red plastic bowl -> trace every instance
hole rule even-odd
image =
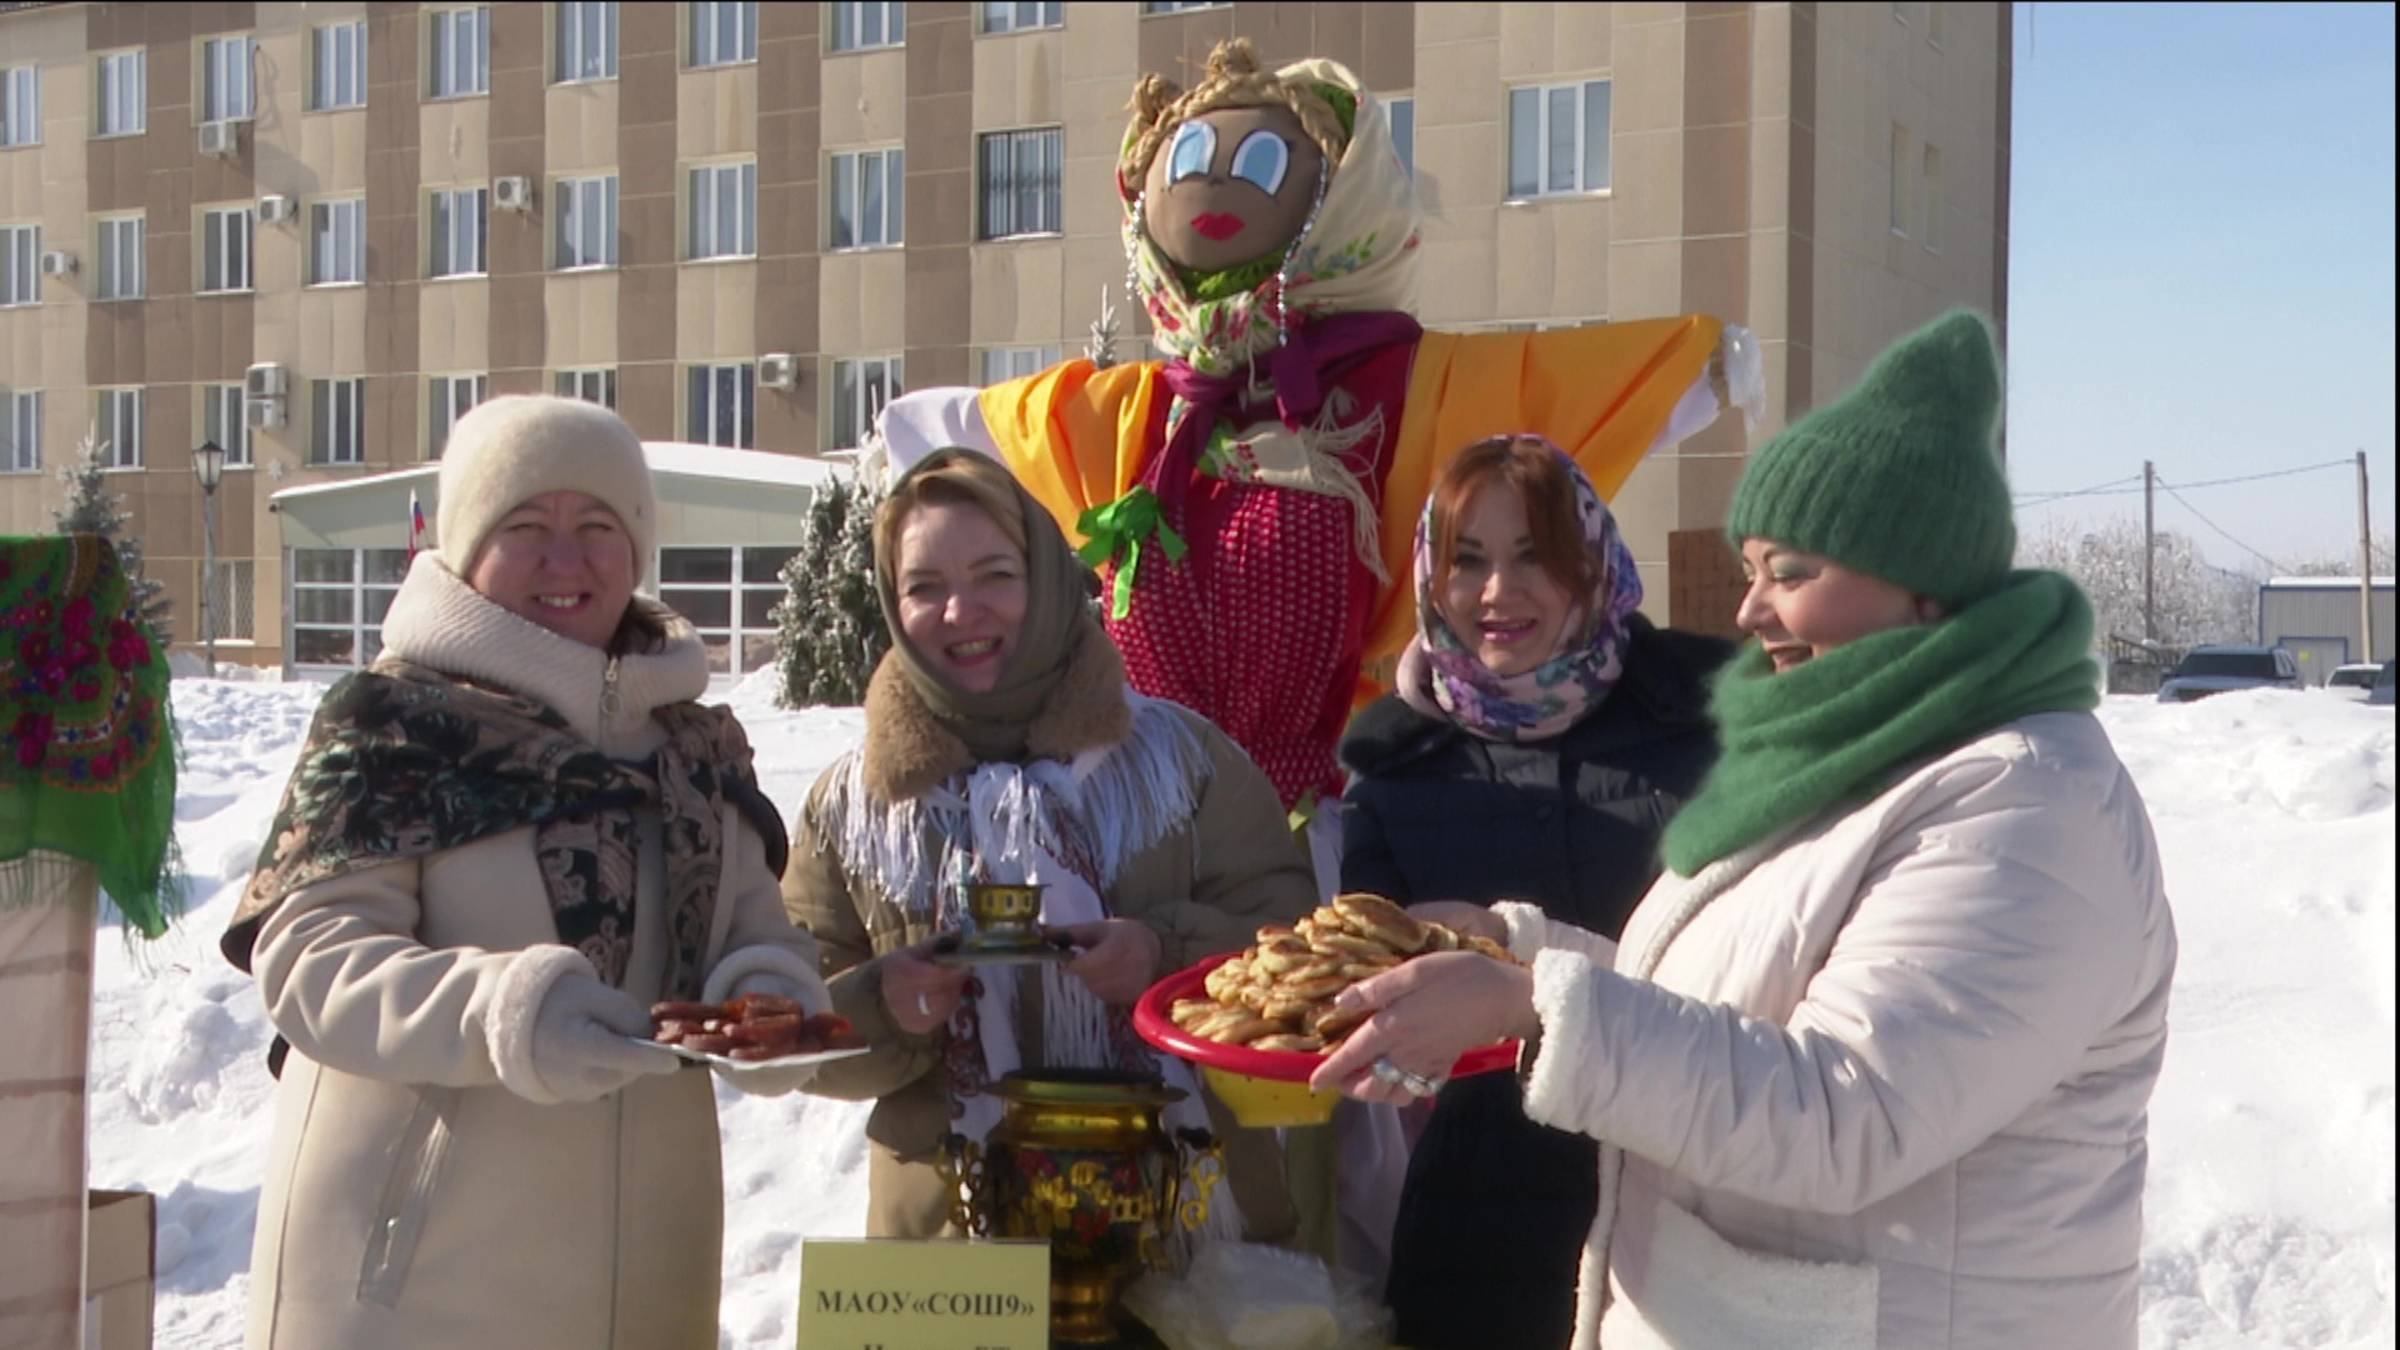
[[[1327,1057],[1321,1053],[1257,1050],[1194,1037],[1175,1026],[1166,1013],[1178,999],[1207,997],[1203,983],[1208,973],[1236,953],[1222,953],[1160,980],[1142,995],[1132,1011],[1135,1030],[1151,1045],[1190,1061],[1256,1077],[1287,1082],[1306,1082]],[[1520,1043],[1513,1039],[1467,1051],[1453,1065],[1449,1076],[1453,1078],[1515,1069]]]

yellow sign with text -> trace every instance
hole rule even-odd
[[[1050,1253],[1045,1241],[873,1240],[806,1240],[802,1244],[798,1350],[1045,1350],[1048,1345]]]

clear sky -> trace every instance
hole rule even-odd
[[[2018,494],[2077,490],[2138,475],[2147,457],[2167,483],[2197,483],[2367,454],[2375,531],[2395,528],[2394,7],[2384,4],[2039,3],[2016,5],[2007,449]],[[2356,471],[2347,468],[2182,492],[2193,509],[2278,564],[2357,552]],[[2157,498],[2158,527],[2190,534],[2213,562],[2263,571],[2266,566],[2163,491]],[[2139,492],[2020,506],[2020,528],[2029,532],[2055,517],[2140,516]]]

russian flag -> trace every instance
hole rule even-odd
[[[412,561],[425,545],[427,530],[427,521],[417,494],[412,489],[409,499],[408,557]]]

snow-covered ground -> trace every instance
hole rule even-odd
[[[2259,1350],[2264,1347],[2390,1347],[2395,1341],[2394,714],[2329,695],[2256,692],[2173,706],[2111,698],[2101,714],[2145,793],[2164,848],[2182,946],[2168,1062],[2153,1105],[2142,1341],[2147,1350]],[[187,757],[178,802],[181,843],[195,880],[192,912],[168,939],[130,953],[112,928],[100,942],[92,1090],[92,1184],[148,1189],[159,1196],[157,1345],[163,1350],[218,1350],[240,1344],[251,1231],[272,1113],[263,1056],[269,1034],[253,984],[224,963],[214,946],[260,844],[322,686],[178,680],[173,690]],[[721,1340],[726,1347],[791,1346],[801,1238],[858,1234],[864,1215],[863,1107],[812,1099],[750,1100],[720,1089],[728,1205]],[[855,710],[778,711],[756,678],[731,692],[758,751],[767,791],[788,810],[861,729]]]

